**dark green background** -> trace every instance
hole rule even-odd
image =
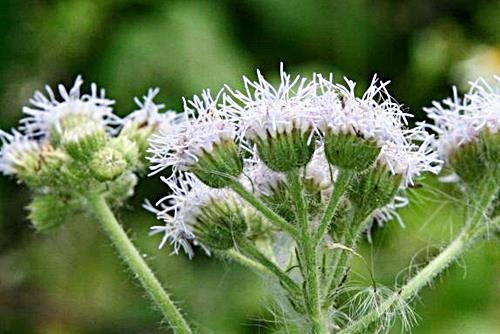
[[[78,73],[106,88],[109,96],[117,100],[116,111],[123,116],[133,109],[133,96],[141,95],[151,86],[159,86],[161,91],[158,101],[177,111],[181,106],[181,97],[198,93],[204,88],[219,89],[224,83],[238,85],[243,74],[252,76],[256,67],[274,77],[281,60],[292,73],[333,72],[339,79],[346,74],[364,87],[374,73],[392,81],[390,91],[419,119],[423,119],[421,108],[449,94],[451,83],[463,83],[479,74],[500,73],[500,2],[455,0],[441,1],[422,0],[390,1],[347,0],[343,1],[269,0],[239,1],[145,1],[133,0],[25,1],[1,0],[0,5],[0,124],[3,129],[14,127],[21,116],[21,110],[36,89],[42,89],[44,84],[70,83]],[[158,315],[152,310],[139,287],[131,281],[95,222],[89,217],[75,217],[74,221],[47,235],[35,234],[25,217],[30,192],[3,176],[0,180],[0,333],[160,333]],[[183,256],[168,256],[169,250],[156,250],[160,237],[147,237],[148,229],[156,221],[139,208],[144,198],[158,199],[165,190],[156,177],[141,182],[135,197],[119,215],[140,248],[183,308],[203,333],[268,333],[273,327],[271,311],[265,306],[270,293],[256,275],[243,268],[198,254],[191,262]],[[414,333],[457,333],[488,334],[499,333],[500,276],[498,244],[491,242],[476,249],[422,294],[416,308],[421,320]],[[432,183],[419,189],[410,208],[402,210],[407,227],[403,229],[395,222],[375,231],[373,245],[366,244],[363,255],[374,265],[377,280],[392,286],[396,274],[408,267],[414,253],[419,252],[413,263],[421,263],[453,235],[462,216],[456,190]],[[358,284],[368,284],[366,267],[358,263]]]

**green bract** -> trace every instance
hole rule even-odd
[[[358,172],[364,171],[374,164],[381,150],[380,146],[373,140],[367,140],[357,135],[349,133],[342,133],[334,134],[331,130],[327,130],[324,135],[325,149],[325,154],[329,162],[333,165],[343,169],[352,170]]]
[[[286,172],[297,168],[304,167],[310,161],[315,150],[315,141],[311,134],[311,130],[302,133],[298,128],[294,128],[289,132],[277,132],[273,135],[269,134],[264,138],[258,138],[254,140],[257,148],[260,159],[272,170],[279,172]]]
[[[213,145],[211,151],[209,152],[202,148],[202,152],[198,157],[198,161],[191,166],[190,169],[200,180],[209,186],[215,188],[221,188],[226,186],[241,174],[243,169],[243,159],[238,147],[234,141],[230,140],[226,140]]]

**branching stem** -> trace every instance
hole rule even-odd
[[[309,314],[310,320],[312,324],[312,333],[319,334],[327,333],[322,313],[319,288],[319,283],[317,257],[317,245],[314,238],[309,224],[307,208],[302,189],[303,188],[300,179],[300,174],[298,170],[289,171],[287,175],[290,188],[290,192],[294,200],[297,219],[299,223],[301,237],[298,242],[298,246],[303,259],[300,263],[304,266],[303,271],[305,274],[305,296],[306,304]]]
[[[481,197],[476,201],[477,205],[474,212],[468,220],[459,234],[445,249],[396,292],[388,298],[376,309],[355,321],[345,328],[337,333],[340,334],[346,334],[365,333],[366,329],[373,323],[377,321],[383,314],[389,311],[398,300],[408,300],[416,296],[419,291],[430,283],[437,276],[452,264],[456,259],[464,254],[468,248],[472,246],[474,242],[488,233],[488,225],[484,220],[484,214],[493,201],[498,192],[498,185],[493,187],[485,186],[480,193]],[[498,216],[493,220],[493,226],[498,223]]]
[[[348,187],[350,181],[352,177],[352,172],[348,170],[344,170],[340,169],[337,178],[335,182],[332,194],[326,209],[321,220],[317,231],[315,235],[315,243],[318,244],[321,239],[327,231],[330,224],[336,212],[341,199]]]
[[[257,210],[272,223],[286,232],[290,235],[295,239],[299,238],[298,237],[298,233],[296,228],[279,215],[277,214],[258,198],[253,194],[247,190],[246,191],[245,187],[240,183],[236,181],[230,184],[230,188],[234,191]]]
[[[298,285],[283,271],[273,262],[267,257],[258,250],[253,243],[247,240],[242,239],[236,241],[236,247],[240,249],[247,255],[252,259],[256,261],[264,268],[267,273],[271,273],[275,275],[280,281],[286,289],[291,295],[296,297],[300,295],[301,291]]]

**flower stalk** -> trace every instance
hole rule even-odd
[[[338,174],[332,194],[319,225],[318,229],[315,235],[315,241],[317,245],[321,239],[327,231],[332,220],[335,214],[341,199],[348,187],[350,181],[352,177],[352,172],[348,170],[341,169]]]
[[[317,256],[317,242],[313,235],[308,217],[307,206],[303,194],[303,188],[301,183],[299,170],[295,169],[287,173],[287,178],[290,185],[290,191],[295,203],[296,214],[300,229],[300,233],[302,238],[298,240],[298,245],[299,253],[302,257],[301,264],[305,268],[301,271],[305,273],[305,291],[304,296],[305,298],[310,320],[312,324],[312,333],[317,334],[327,333],[322,313],[320,297]]]
[[[499,186],[486,186],[485,189],[490,189],[486,193],[482,192],[482,197],[474,211],[467,221],[462,229],[455,239],[437,256],[431,261],[403,286],[396,291],[377,308],[364,316],[356,320],[340,331],[336,334],[348,334],[365,333],[371,324],[375,322],[387,312],[397,301],[402,300],[404,301],[413,299],[419,292],[423,288],[429,284],[461,256],[478,240],[487,235],[489,229],[487,224],[484,224],[485,213],[494,200],[499,190]],[[499,217],[494,217],[493,226],[499,223]]]
[[[230,183],[229,187],[251,205],[265,217],[279,228],[288,233],[294,238],[298,238],[298,232],[296,228],[277,214],[264,203],[257,197],[252,193],[245,189],[245,187],[240,183],[236,181]]]
[[[88,202],[98,220],[122,259],[137,278],[148,295],[163,315],[176,334],[191,334],[192,331],[181,313],[162,286],[161,284],[131,241],[115,217],[104,198],[101,194],[92,194],[88,196]]]
[[[290,294],[291,296],[296,297],[300,295],[301,291],[298,285],[283,271],[277,265],[261,252],[257,248],[253,243],[247,240],[241,239],[236,241],[236,247],[244,253],[249,257],[265,268],[268,273],[271,273],[277,277],[281,283]]]

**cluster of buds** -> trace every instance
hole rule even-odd
[[[123,120],[113,113],[114,101],[106,98],[104,90],[98,90],[96,85],[92,83],[90,94],[83,94],[79,91],[84,81],[78,76],[73,86],[68,91],[63,85],[59,85],[60,101],[55,95],[54,91],[47,86],[45,95],[37,91],[30,101],[31,106],[22,108],[27,117],[21,119],[19,128],[10,133],[0,132],[0,138],[3,144],[0,153],[0,170],[3,174],[12,176],[32,189],[34,194],[33,202],[29,206],[31,219],[37,230],[43,231],[65,222],[66,218],[79,212],[85,211],[85,196],[90,192],[104,192],[110,204],[119,205],[128,197],[132,195],[137,179],[137,174],[146,171],[145,159],[149,136],[173,121],[172,113],[158,114],[163,105],[156,105],[152,101],[158,91],[150,90],[143,101],[137,100],[139,108]]]

